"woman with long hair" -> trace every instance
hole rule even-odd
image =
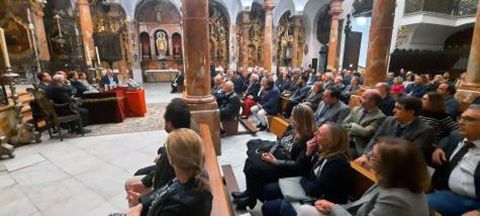
[[[309,172],[302,177],[285,179],[281,179],[277,182],[271,183],[262,188],[261,199],[266,201],[262,207],[263,216],[292,215],[297,215],[292,205],[292,197],[305,197],[303,198],[298,198],[297,202],[309,202],[320,197],[325,199],[332,200],[337,203],[347,203],[348,199],[348,195],[352,188],[353,182],[352,183],[351,168],[349,163],[350,157],[348,142],[348,136],[346,132],[340,125],[332,123],[324,123],[317,131],[314,138],[307,143],[306,157],[313,156],[311,160],[304,160],[303,166],[309,168]],[[292,185],[284,181],[293,181],[299,182]],[[292,192],[292,188],[295,188]]]
[[[453,131],[458,129],[458,124],[450,115],[445,112],[445,102],[443,96],[436,92],[429,92],[422,97],[422,111],[419,116],[420,119],[435,129],[435,143],[437,144],[442,139],[446,137]]]
[[[244,171],[246,178],[246,191],[242,192],[233,192],[234,201],[237,205],[237,209],[244,209],[248,206],[253,209],[259,194],[259,190],[266,184],[278,180],[278,178],[292,176],[299,176],[305,174],[308,170],[299,162],[304,161],[306,148],[306,142],[312,138],[316,129],[312,110],[307,104],[299,104],[294,107],[290,119],[290,126],[279,141],[252,140],[247,143],[248,148],[247,153],[248,157],[244,166]]]
[[[204,152],[202,139],[192,129],[181,128],[170,132],[167,138],[165,146],[169,161],[174,169],[175,174],[175,178],[164,186],[139,198],[139,203],[130,209],[128,216],[143,216],[186,215],[209,216],[212,208],[212,194],[211,194],[208,180],[204,171]]]
[[[429,213],[426,197],[424,193],[429,189],[429,177],[425,161],[421,152],[414,143],[398,138],[385,137],[380,139],[373,149],[373,154],[370,155],[373,171],[377,178],[377,183],[367,190],[363,196],[358,200],[343,206],[326,199],[317,200],[313,206],[309,205],[304,205],[298,208],[298,216],[320,216],[324,215],[337,216],[346,216],[350,215],[363,216],[381,216],[385,215],[406,216],[427,216]]]

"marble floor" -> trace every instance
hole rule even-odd
[[[0,215],[13,216],[46,215],[44,216],[105,215],[112,212],[124,212],[127,208],[123,186],[125,180],[133,174],[137,169],[151,164],[157,148],[163,144],[166,134],[164,130],[151,131],[111,135],[69,138],[61,142],[56,139],[50,139],[44,134],[42,138],[43,142],[20,147],[15,150],[16,157],[12,159],[0,160]],[[231,164],[241,188],[245,189],[245,180],[242,170],[245,157],[246,143],[249,139],[258,138],[274,140],[274,135],[260,131],[256,137],[249,135],[233,136],[222,138],[222,155],[218,158],[221,164]],[[158,83],[154,84],[145,84],[147,103],[168,103],[172,98],[182,96],[178,94],[169,94],[170,87],[168,83]]]

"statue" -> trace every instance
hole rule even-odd
[[[33,125],[29,123],[22,123],[17,125],[16,125],[15,129],[16,133],[15,135],[11,137],[9,141],[11,145],[17,146],[27,144],[34,142],[39,143],[41,142],[41,134],[37,131],[35,131],[35,129]]]
[[[164,32],[159,31],[156,35],[156,39],[155,43],[157,51],[157,55],[159,59],[165,59],[167,52],[167,43],[166,36]]]

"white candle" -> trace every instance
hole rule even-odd
[[[6,67],[10,67],[11,66],[10,64],[6,42],[3,28],[0,28],[0,44],[2,51],[4,62]]]
[[[87,65],[90,66],[92,65],[90,53],[88,45],[85,45],[85,50]]]
[[[98,50],[98,47],[95,47],[96,54],[99,67],[101,64],[101,62]]]

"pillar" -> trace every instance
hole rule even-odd
[[[38,54],[39,60],[44,61],[49,61],[50,57],[47,39],[44,23],[44,14],[43,9],[41,5],[35,4],[32,9],[33,9],[32,17],[32,21],[35,27],[35,31],[37,39]]]
[[[342,12],[343,12],[342,7],[342,0],[330,0],[330,4],[331,4],[329,13],[331,16],[331,26],[329,39],[328,58],[327,65],[327,69],[333,70],[338,68],[338,39],[339,17]]]
[[[86,65],[89,60],[88,57],[87,52],[89,52],[91,59],[94,59],[94,52],[95,54],[94,47],[95,47],[92,35],[93,33],[93,26],[89,2],[88,0],[78,0],[77,3],[78,12],[80,25],[80,29],[84,51],[84,61]],[[87,49],[88,46],[88,51]]]
[[[248,72],[248,52],[249,32],[249,27],[250,21],[249,12],[242,12],[241,15],[241,26],[242,30],[241,41],[241,45],[240,49],[241,53],[241,65],[243,70],[242,72],[245,78]]]
[[[220,118],[215,97],[211,94],[210,83],[210,72],[209,39],[208,21],[209,17],[208,8],[208,0],[182,0],[183,24],[184,61],[186,76],[186,89],[184,97],[191,109],[192,117],[197,124],[207,124],[210,129],[217,154],[221,154],[220,137]]]
[[[461,110],[464,110],[476,97],[480,96],[480,1],[477,8],[476,20],[475,23],[474,30],[470,52],[468,65],[466,75],[465,82],[461,84],[457,92],[456,98],[460,102]]]
[[[294,68],[299,66],[299,35],[301,30],[302,24],[302,17],[300,16],[295,16],[293,21],[294,23],[293,37],[292,46],[292,67],[294,67]]]
[[[273,18],[274,0],[265,0],[265,21],[264,36],[263,51],[264,63],[263,65],[266,70],[268,70],[268,73],[272,74],[272,54],[273,32]]]
[[[385,81],[387,71],[390,47],[391,43],[394,18],[395,5],[395,0],[375,0],[373,5],[372,14],[372,18],[370,30],[369,43],[367,61],[367,67],[364,76],[366,86],[374,86],[376,83]]]

